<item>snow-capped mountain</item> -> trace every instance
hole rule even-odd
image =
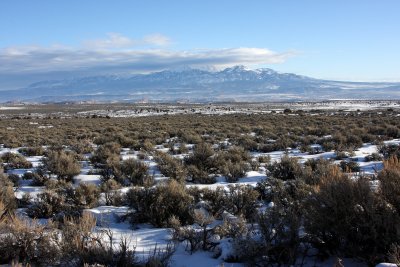
[[[13,101],[34,101],[38,102],[55,101],[77,101],[86,100],[109,101],[137,101],[145,99],[152,101],[175,101],[180,100],[197,101],[281,101],[337,99],[341,98],[352,99],[400,99],[400,83],[370,83],[331,81],[321,80],[289,73],[280,73],[268,68],[251,70],[243,66],[236,66],[219,71],[209,71],[185,67],[180,69],[168,70],[146,74],[139,74],[126,76],[110,75],[37,82],[25,88],[0,92],[0,102]]]

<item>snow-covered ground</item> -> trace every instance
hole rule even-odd
[[[99,233],[112,232],[114,244],[118,244],[122,239],[128,240],[131,248],[136,248],[136,254],[140,259],[144,259],[148,257],[153,253],[155,248],[162,250],[166,248],[171,242],[171,231],[167,228],[156,228],[147,224],[139,224],[133,229],[131,224],[119,219],[131,211],[127,207],[100,206],[95,208],[85,210],[95,216],[97,220],[97,225],[95,231]],[[211,252],[198,251],[192,254],[187,251],[184,244],[176,244],[176,250],[171,259],[171,266],[181,267],[186,266],[220,266],[224,263],[221,257],[215,258]],[[317,154],[302,153],[297,149],[289,149],[286,151],[276,151],[268,153],[252,153],[251,156],[255,159],[262,156],[269,156],[272,162],[278,161],[286,154],[292,157],[296,157],[302,163],[310,159],[324,158],[325,159],[334,159],[336,154],[332,151],[324,152]],[[361,171],[366,174],[373,174],[380,170],[383,166],[381,161],[374,161],[366,162],[365,157],[377,152],[377,146],[370,144],[363,144],[362,147],[354,151],[354,156],[349,158],[355,161],[360,165]],[[100,174],[88,174],[94,169],[88,160],[81,161],[81,173],[74,178],[75,185],[82,183],[89,183],[97,185],[101,184]],[[261,181],[268,178],[265,167],[261,166],[258,171],[250,171],[235,184],[255,186]],[[20,186],[15,189],[15,196],[20,199],[28,192],[34,199],[40,193],[44,191],[44,187],[31,186],[29,180],[22,180]],[[146,163],[149,167],[149,174],[154,175],[156,182],[158,182],[168,179],[161,174],[153,157],[148,155],[142,161]],[[222,187],[226,188],[233,183],[227,183],[224,176],[217,176],[215,184],[188,184],[187,187],[209,188],[214,189],[218,187]],[[20,169],[8,171],[12,173],[22,176],[25,172],[32,171],[39,166],[43,156],[25,157],[33,165],[33,169]],[[130,158],[139,159],[139,152],[124,148],[121,153],[121,159],[125,160]],[[0,156],[6,152],[19,153],[18,148],[12,149],[0,147]],[[354,261],[345,259],[346,266],[364,266]],[[400,145],[400,139],[393,139],[395,140],[386,141],[385,144],[396,144]],[[158,146],[154,149],[168,153],[169,149],[162,146]],[[330,259],[322,265],[327,266],[332,266],[335,259]],[[232,263],[225,263],[226,266],[243,266],[242,264]],[[109,242],[109,239],[104,234],[104,242]],[[120,192],[126,192],[130,188],[123,188]],[[184,155],[173,155],[176,157],[184,157]],[[309,264],[303,266],[313,266],[314,262]],[[186,145],[190,150],[193,145]],[[315,149],[319,146],[314,145]],[[336,164],[341,161],[335,161]]]

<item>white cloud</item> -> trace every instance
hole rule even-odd
[[[91,40],[87,40],[83,42],[83,46],[87,49],[93,49],[97,50],[112,49],[132,48],[138,46],[168,46],[171,42],[168,37],[158,33],[153,34],[144,36],[142,39],[135,39],[127,37],[119,33],[107,33],[107,38]]]
[[[148,45],[165,46],[169,45],[171,43],[171,39],[168,37],[158,33],[154,34],[148,35],[143,38],[143,43]]]
[[[118,33],[108,33],[107,36],[109,38],[102,39],[88,40],[83,42],[84,47],[88,48],[89,49],[114,49],[130,47],[137,45],[137,41],[133,39],[129,38]]]
[[[235,65],[249,65],[276,64],[284,62],[295,53],[290,52],[275,52],[265,48],[254,48],[248,47],[213,49],[181,50],[173,50],[166,46],[172,42],[169,38],[160,34],[147,35],[141,39],[132,39],[117,33],[109,33],[106,39],[84,41],[80,47],[68,47],[61,45],[56,45],[48,47],[33,46],[0,48],[0,76],[5,76],[15,77],[15,75],[36,75],[42,78],[47,72],[49,79],[53,78],[52,73],[67,72],[69,77],[87,75],[148,72],[157,71],[170,68],[176,68],[183,65],[202,68],[209,66],[216,68],[222,68]]]

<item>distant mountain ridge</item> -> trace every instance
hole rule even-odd
[[[236,66],[219,71],[209,71],[185,67],[180,70],[168,70],[146,74],[139,74],[119,76],[115,75],[92,76],[88,77],[36,82],[25,88],[17,90],[0,91],[0,102],[14,101],[37,102],[84,101],[150,101],[171,102],[178,101],[201,102],[236,101],[244,102],[277,101],[298,101],[340,99],[400,99],[400,83],[377,83],[333,81],[316,79],[290,73],[280,73],[268,68],[250,70],[243,66]]]

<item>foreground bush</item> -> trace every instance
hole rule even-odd
[[[0,221],[6,217],[12,215],[14,211],[17,207],[17,204],[16,199],[14,195],[13,184],[8,178],[7,176],[0,167],[0,201],[1,205],[0,214]]]
[[[51,151],[48,153],[48,157],[43,160],[43,164],[46,169],[51,173],[57,175],[58,179],[63,179],[71,182],[74,176],[80,173],[80,165],[73,153],[69,153],[62,151]]]
[[[40,265],[50,265],[57,264],[60,258],[61,251],[56,242],[58,241],[57,232],[51,229],[53,226],[50,221],[47,226],[42,225],[35,221],[22,220],[12,215],[7,221],[0,222],[0,263],[5,264],[9,263],[13,260],[16,260],[25,264]]]
[[[173,216],[179,219],[182,224],[186,224],[191,222],[190,210],[193,203],[193,199],[187,191],[185,187],[174,180],[170,180],[168,183],[159,185],[151,188],[132,188],[127,194],[127,199],[130,207],[134,208],[134,222],[149,222],[158,227],[167,227],[169,218]]]
[[[121,171],[122,179],[128,181],[129,184],[136,185],[142,185],[145,183],[146,179],[148,176],[148,172],[149,168],[148,165],[138,160],[132,159],[128,159],[121,162]]]
[[[379,261],[383,260],[391,245],[399,242],[400,238],[400,232],[398,226],[400,222],[400,218],[397,210],[378,194],[373,191],[368,181],[364,177],[357,180],[352,180],[336,169],[327,176],[322,178],[321,182],[309,200],[306,212],[305,223],[306,231],[319,242],[313,245],[318,247],[320,251],[326,254],[341,254],[348,257],[360,257],[365,259],[372,264],[376,264]]]
[[[213,157],[214,151],[211,146],[207,143],[200,143],[195,146],[194,150],[192,155],[185,158],[185,165],[187,166],[189,178],[196,183],[215,183],[215,177],[213,176],[216,170]]]
[[[270,172],[272,177],[283,180],[291,180],[298,179],[303,177],[303,170],[301,164],[299,164],[297,159],[296,158],[292,158],[286,155],[285,155],[281,158],[280,162],[276,162],[267,167]]]
[[[398,214],[400,214],[400,163],[399,158],[393,156],[384,162],[384,168],[378,175],[378,179],[380,182],[380,192],[383,198],[392,205],[396,209]]]
[[[248,162],[251,158],[248,152],[246,152],[243,148],[239,147],[233,147],[226,151],[223,151],[217,154],[214,160],[214,164],[218,167],[219,171],[222,175],[226,177],[227,182],[232,182],[230,183],[237,182],[241,178],[246,176],[246,172],[249,171],[250,164]]]
[[[1,160],[7,164],[5,164],[5,168],[6,170],[13,169],[25,169],[32,168],[32,164],[28,161],[22,155],[9,152],[6,152],[8,153],[4,153],[1,157]]]
[[[184,166],[181,160],[175,158],[165,153],[160,152],[156,152],[156,153],[154,158],[159,167],[160,171],[164,176],[169,177],[181,183],[185,183],[187,176],[187,171]]]

